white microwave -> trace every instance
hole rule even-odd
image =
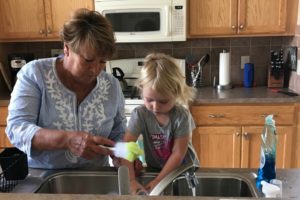
[[[95,10],[99,12],[107,18],[111,22],[115,35],[117,43],[149,42],[185,41],[186,41],[186,0],[95,0]]]

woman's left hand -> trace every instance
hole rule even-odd
[[[108,149],[102,147],[98,145],[114,146],[114,141],[108,139],[100,136],[96,136],[83,132],[78,132],[73,135],[73,137],[69,140],[68,147],[72,153],[73,152],[76,155],[82,157],[86,159],[94,159],[97,155],[101,154],[106,155],[110,155],[114,154]]]

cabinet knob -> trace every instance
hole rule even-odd
[[[243,29],[244,27],[244,25],[242,23],[239,27],[239,29]]]
[[[250,134],[249,135],[246,131],[245,133],[243,133],[244,138],[247,139],[249,138]]]
[[[52,32],[51,28],[48,27],[47,30],[47,34],[51,34]]]
[[[208,117],[211,118],[223,118],[226,116],[222,114],[209,114]]]
[[[39,33],[42,35],[46,32],[42,29],[40,29]]]
[[[233,29],[236,29],[236,27],[237,26],[233,25],[232,24],[231,29],[235,30]]]
[[[236,136],[240,136],[240,133],[238,132],[235,133]]]

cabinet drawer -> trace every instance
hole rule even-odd
[[[0,107],[0,126],[3,125],[1,126],[6,126],[6,121],[8,113],[7,107]]]
[[[195,121],[196,125],[257,125],[263,125],[265,120],[266,115],[273,114],[276,125],[292,125],[294,122],[294,106],[290,105],[263,105],[255,106],[257,105],[249,106],[240,105],[228,106],[224,105],[220,106],[212,106],[208,105],[208,106],[191,106],[191,112]]]

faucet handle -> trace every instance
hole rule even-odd
[[[192,163],[189,163],[182,165],[177,168],[171,172],[160,181],[152,190],[149,194],[149,196],[156,196],[160,195],[163,191],[174,179],[183,174],[186,172],[191,171],[195,172],[196,166]]]
[[[185,171],[185,176],[188,186],[190,189],[195,188],[198,184],[199,186],[199,182],[195,175],[195,172],[193,171],[187,171],[186,173]]]

